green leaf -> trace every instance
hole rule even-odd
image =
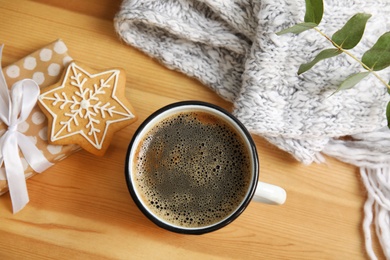
[[[371,73],[372,72],[366,71],[368,72],[362,72],[354,74],[350,76],[345,80],[341,84],[336,92],[341,91],[339,90],[344,90],[349,89],[353,87],[357,84],[363,79]]]
[[[390,102],[388,102],[386,109],[386,115],[388,128],[390,128]]]
[[[319,24],[322,18],[324,10],[323,5],[323,1],[321,0],[306,0],[306,10],[304,20],[304,22],[309,23],[314,23],[317,25]]]
[[[326,49],[320,52],[311,62],[303,64],[299,67],[298,74],[299,75],[307,71],[312,68],[315,64],[322,60],[336,56],[342,53],[342,51],[335,48],[331,48],[333,49]]]
[[[388,94],[390,94],[390,88],[389,88],[386,86]],[[390,86],[390,80],[387,84]]]
[[[390,32],[386,32],[381,36],[373,46],[372,48],[365,52],[362,58],[362,62],[366,65],[371,69],[375,71],[378,71],[383,69],[389,66],[390,64]]]
[[[332,39],[337,45],[344,49],[351,49],[355,47],[360,41],[363,35],[367,21],[371,16],[371,14],[362,13],[358,13],[348,20],[347,22],[340,30],[333,34]]]
[[[287,33],[291,33],[298,34],[305,31],[313,28],[317,26],[320,22],[322,18],[324,10],[323,5],[323,1],[321,0],[305,0],[306,4],[306,10],[305,14],[304,21],[303,23],[300,23],[276,33],[279,36]]]
[[[279,36],[283,34],[290,33],[298,34],[304,31],[314,28],[314,27],[318,25],[314,23],[300,23],[288,28],[281,31],[277,33],[275,33]]]

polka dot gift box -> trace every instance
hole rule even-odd
[[[68,54],[68,49],[63,41],[58,40],[35,52],[7,67],[3,68],[3,72],[6,83],[9,89],[17,82],[23,79],[31,79],[35,81],[41,89],[58,82],[65,67],[73,60]],[[74,152],[80,149],[78,145],[52,145],[47,143],[47,120],[45,116],[41,111],[37,104],[35,104],[27,118],[27,119],[17,125],[17,131],[21,133],[30,140],[46,159],[50,165],[51,165],[65,158]],[[0,196],[9,190],[9,184],[6,177],[5,163],[0,162]],[[25,158],[24,154],[20,152],[19,155],[21,159],[25,180],[36,174]],[[0,138],[6,134],[9,125],[0,120]],[[11,196],[15,213],[14,198],[11,190]],[[16,193],[15,197],[19,196]]]

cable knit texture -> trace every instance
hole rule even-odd
[[[390,236],[390,134],[386,126],[385,108],[389,98],[386,89],[374,76],[370,75],[353,88],[332,95],[343,80],[352,73],[364,70],[357,62],[344,54],[322,61],[300,76],[296,75],[300,64],[310,61],[320,50],[333,47],[326,39],[313,29],[297,35],[290,34],[278,36],[274,33],[303,21],[306,2],[293,0],[197,0],[125,0],[115,19],[115,29],[125,42],[141,50],[160,61],[164,65],[197,79],[225,99],[234,103],[234,113],[252,133],[262,136],[275,145],[291,154],[298,160],[306,164],[323,160],[323,153],[360,167],[363,180],[369,180],[369,174],[380,174],[387,177],[374,182],[364,182],[369,192],[373,192],[368,208],[382,209],[386,217],[376,221],[378,235],[386,256],[390,258]],[[372,14],[362,40],[351,52],[359,57],[374,44],[381,35],[390,29],[390,3],[386,0],[326,0],[324,4],[324,16],[318,28],[329,36],[341,28],[354,13],[363,12]],[[373,222],[366,210],[366,221],[365,229],[368,254],[373,258],[371,239],[367,225]],[[378,73],[388,81],[388,69]],[[344,136],[352,136],[347,139],[340,139]]]

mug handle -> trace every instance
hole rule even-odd
[[[258,182],[256,190],[252,200],[258,202],[274,205],[281,205],[285,203],[286,199],[286,191],[282,188],[281,187],[266,183],[262,182]]]

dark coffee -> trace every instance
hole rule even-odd
[[[155,215],[171,224],[188,228],[202,227],[214,224],[224,219],[240,206],[249,189],[251,177],[251,161],[249,148],[235,129],[219,117],[200,111],[191,111],[187,112],[180,112],[158,123],[145,136],[138,146],[134,164],[133,177],[136,181],[136,188],[143,202]]]

